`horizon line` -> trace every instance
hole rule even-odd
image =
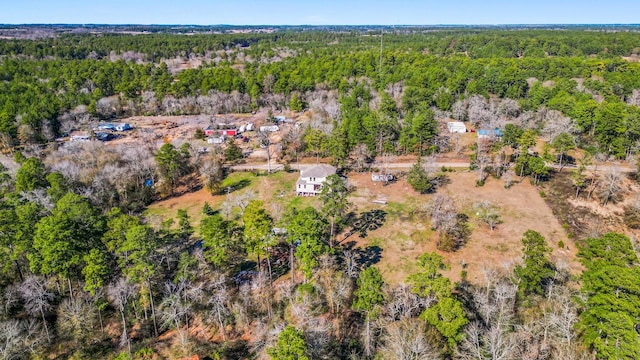
[[[627,26],[640,27],[640,23],[543,23],[488,23],[484,24],[478,23],[440,24],[226,24],[222,23],[218,24],[199,24],[177,23],[173,24],[169,23],[59,23],[54,22],[50,23],[0,23],[0,26],[175,26],[198,27],[211,27],[215,26],[224,27],[264,27],[268,26],[277,27],[297,27],[301,26],[312,27],[335,26],[336,27],[363,26],[386,27],[430,27],[428,26],[441,27],[472,26],[484,27],[505,26]]]

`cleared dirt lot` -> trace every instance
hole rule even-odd
[[[461,271],[466,269],[470,282],[480,280],[483,267],[494,267],[511,266],[522,257],[520,241],[524,232],[529,229],[540,232],[547,239],[548,245],[553,251],[552,256],[556,262],[566,265],[573,274],[581,269],[576,257],[577,250],[572,241],[568,239],[563,228],[554,216],[537,189],[526,180],[506,190],[502,180],[489,179],[484,187],[475,187],[475,173],[466,171],[447,174],[451,182],[437,191],[451,195],[454,199],[458,210],[469,215],[472,232],[468,243],[455,253],[439,252],[436,248],[437,234],[430,229],[430,220],[424,209],[433,195],[418,195],[402,180],[388,186],[372,183],[369,174],[351,176],[350,180],[358,189],[353,199],[354,204],[363,209],[379,208],[387,212],[386,224],[379,229],[371,232],[364,239],[353,236],[346,241],[356,241],[359,247],[376,246],[382,248],[381,259],[378,265],[388,282],[401,282],[414,270],[417,257],[424,252],[436,251],[446,258],[452,269],[446,273],[454,281],[459,280]],[[503,222],[493,231],[474,219],[471,209],[472,203],[487,199],[498,206]],[[376,205],[371,202],[377,198],[387,198],[388,205]],[[566,246],[561,249],[557,245],[561,239]]]
[[[524,232],[529,229],[538,231],[547,239],[554,261],[568,267],[573,274],[580,270],[580,265],[576,259],[577,249],[540,195],[539,190],[526,180],[505,190],[503,180],[489,179],[484,187],[475,187],[475,174],[468,171],[448,173],[449,183],[437,191],[452,195],[459,211],[469,215],[472,231],[468,243],[455,253],[440,252],[452,267],[446,274],[454,281],[459,280],[461,271],[466,270],[469,281],[474,282],[483,278],[481,273],[483,268],[511,266],[522,258],[520,241]],[[425,252],[436,251],[437,234],[432,231],[425,207],[433,196],[416,194],[402,179],[387,186],[372,182],[370,173],[351,173],[348,181],[357,188],[350,198],[356,213],[379,209],[386,212],[385,224],[377,230],[369,231],[364,238],[354,234],[345,239],[343,243],[353,242],[356,247],[373,249],[380,252],[380,259],[377,264],[387,281],[397,283],[404,281],[407,276],[416,270],[415,263],[418,256]],[[256,176],[249,173],[234,173],[226,181],[225,186],[244,182],[244,187],[230,194],[235,194],[249,190],[255,192],[257,198],[264,201],[266,209],[276,217],[288,206],[320,206],[318,199],[295,197],[293,193],[297,173],[279,172],[269,176]],[[152,204],[147,214],[164,218],[174,217],[178,209],[185,208],[197,225],[202,217],[201,210],[206,200],[215,210],[226,199],[225,195],[212,196],[204,190]],[[482,200],[488,200],[497,205],[503,221],[493,232],[485,225],[475,220],[471,208],[472,204]],[[386,206],[372,203],[377,199],[387,200]],[[566,246],[562,249],[557,246],[561,239]]]

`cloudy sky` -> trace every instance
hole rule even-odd
[[[262,0],[102,0],[4,0],[0,10],[0,23],[11,24],[35,23],[164,24],[203,24],[262,25],[297,25],[301,24],[318,25],[372,24],[389,25],[484,24],[618,24],[640,23],[640,0],[612,0],[606,1],[580,0],[540,0],[536,1],[500,0],[460,0],[456,1],[430,0],[397,0],[393,1],[365,0]]]

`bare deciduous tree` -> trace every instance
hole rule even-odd
[[[176,328],[181,346],[184,348],[187,343],[188,328],[186,332],[183,328],[184,321],[189,315],[191,310],[191,306],[183,297],[181,292],[183,290],[179,284],[169,283],[165,283],[165,293],[166,295],[160,305],[161,323],[163,328]]]
[[[27,202],[32,202],[38,205],[45,210],[45,214],[49,212],[56,206],[51,198],[47,193],[45,189],[38,188],[31,191],[24,191],[20,192],[20,200]]]
[[[23,331],[21,322],[14,319],[0,322],[0,359],[17,359],[23,351]]]
[[[372,155],[368,148],[365,144],[358,144],[351,152],[349,157],[352,161],[352,166],[351,164],[352,169],[359,172],[364,171],[368,168],[368,165],[371,160]]]
[[[497,225],[501,223],[500,216],[498,210],[494,204],[487,200],[486,200],[475,203],[473,206],[473,209],[477,218],[488,225],[491,231],[493,231]]]
[[[517,286],[493,269],[484,269],[485,285],[474,287],[472,293],[476,308],[481,318],[468,326],[466,330],[466,337],[458,350],[461,359],[487,359],[498,360],[517,359],[516,353],[518,346],[518,340],[516,335],[512,330],[515,323],[515,305]]]
[[[130,340],[128,335],[126,318],[125,313],[128,302],[135,294],[135,286],[127,282],[125,278],[119,278],[117,281],[109,285],[107,290],[108,298],[116,309],[120,312],[121,316],[123,329],[120,342],[120,346],[127,346],[129,352],[131,352],[131,347]]]
[[[93,334],[97,319],[96,308],[93,304],[92,300],[87,294],[81,293],[73,298],[68,298],[62,301],[58,309],[58,324],[59,333],[69,337],[74,340],[82,344],[86,343]]]
[[[598,195],[603,205],[607,205],[609,202],[616,203],[623,189],[621,185],[622,175],[618,168],[612,167],[605,172],[600,178],[598,190]]]
[[[267,158],[267,168],[268,166],[267,172],[270,173],[271,171],[271,162],[272,158],[275,154],[275,148],[272,143],[269,132],[257,131],[256,133],[261,147],[264,148]]]
[[[502,178],[504,181],[505,182],[504,187],[508,189],[509,188],[513,185],[514,181],[515,177],[516,179],[516,175],[513,170],[508,170],[503,173]]]
[[[207,288],[210,295],[207,305],[211,306],[211,315],[218,324],[220,333],[224,339],[226,339],[225,326],[225,320],[230,313],[228,306],[229,296],[229,292],[226,285],[226,280],[223,274],[214,274],[209,281]]]
[[[498,114],[505,117],[509,119],[517,118],[520,114],[520,108],[518,102],[513,99],[505,98],[500,100],[499,104],[496,106]]]
[[[575,121],[570,118],[565,116],[560,112],[556,110],[550,110],[545,113],[545,115],[543,119],[544,123],[544,127],[542,133],[546,140],[551,144],[557,136],[564,132],[565,133],[572,134],[576,132]]]
[[[483,139],[478,138],[477,145],[476,153],[476,157],[474,163],[476,165],[478,173],[477,182],[482,185],[486,179],[488,175],[488,169],[493,163],[491,154],[492,144],[491,140]]]
[[[467,112],[468,102],[465,98],[465,100],[459,100],[455,102],[452,106],[451,113],[452,111],[452,118],[458,121],[466,121],[467,119]]]
[[[239,216],[242,217],[246,208],[251,201],[257,197],[256,193],[252,190],[248,190],[235,196],[231,195],[229,196],[227,201],[234,206],[239,208],[240,212]]]
[[[440,354],[428,342],[425,322],[423,320],[410,318],[392,322],[388,324],[384,327],[385,333],[382,338],[382,344],[380,351],[384,359],[401,359],[405,360],[414,359],[436,359],[440,358]]]
[[[359,268],[358,263],[356,258],[357,256],[355,252],[350,250],[346,250],[343,252],[344,260],[345,271],[348,277],[353,278],[357,278],[359,273]]]
[[[0,359],[19,359],[26,358],[28,354],[33,354],[48,341],[40,325],[35,319],[21,320],[12,319],[5,321],[0,321]]]
[[[224,170],[221,159],[214,157],[210,157],[205,160],[201,168],[202,179],[204,184],[205,188],[213,194],[219,193],[221,189],[220,186],[224,178]]]
[[[428,208],[431,216],[431,224],[433,229],[439,232],[445,232],[455,226],[457,212],[452,198],[447,195],[438,193],[434,196]]]
[[[122,108],[119,99],[116,97],[103,97],[96,102],[95,108],[97,113],[104,118],[111,118],[115,116],[121,112]]]
[[[54,294],[48,291],[45,278],[40,276],[30,275],[19,285],[18,290],[25,304],[25,309],[31,316],[41,316],[47,339],[50,343],[51,339],[45,314],[51,307],[51,303],[54,298]]]
[[[466,240],[469,234],[468,224],[467,226],[468,217],[463,214],[458,214],[452,198],[445,194],[436,194],[426,208],[427,211],[431,218],[431,227],[439,234],[438,249],[446,251],[454,251],[460,247]]]
[[[272,286],[269,274],[265,272],[259,272],[257,276],[253,280],[251,283],[251,294],[254,302],[257,306],[259,310],[265,313],[269,319],[273,319],[273,286]]]
[[[385,317],[390,321],[395,321],[417,317],[423,309],[428,308],[436,300],[434,296],[430,295],[429,297],[420,297],[413,292],[411,286],[407,284],[402,283],[397,286],[388,290],[389,294],[385,297],[390,300],[385,305],[384,309]]]

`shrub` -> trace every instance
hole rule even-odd
[[[205,138],[205,134],[202,128],[198,128],[195,130],[194,137],[195,139],[204,140]]]
[[[408,175],[407,182],[414,190],[422,194],[429,193],[432,189],[433,185],[428,175],[422,166],[419,160],[411,169]]]
[[[625,207],[624,217],[624,221],[625,225],[631,229],[640,229],[640,212],[636,209],[631,207],[627,207],[626,209]]]

